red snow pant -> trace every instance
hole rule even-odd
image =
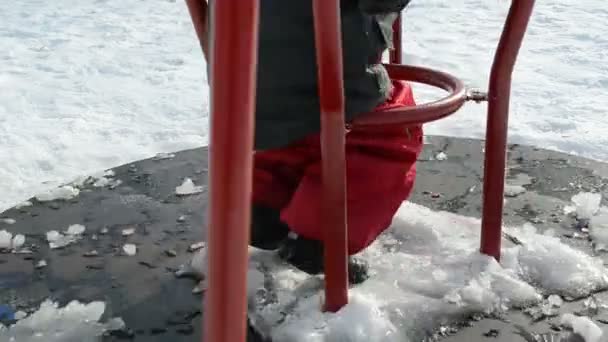
[[[347,220],[348,226],[348,250],[351,255],[357,253],[368,246],[386,229],[390,226],[393,217],[403,201],[407,199],[413,187],[416,172],[415,163],[423,146],[421,125],[411,126],[393,125],[372,129],[352,129],[346,133]],[[323,220],[320,205],[322,194],[320,134],[314,134],[283,148],[259,151],[254,153],[253,204],[273,208],[281,211],[281,219],[298,235],[308,239],[323,240]],[[375,110],[415,105],[412,90],[407,82],[395,81],[393,91],[390,98]]]

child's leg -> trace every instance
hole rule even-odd
[[[422,130],[420,126],[408,127],[410,128],[396,127],[383,128],[370,131],[354,131],[347,134],[346,148],[347,170],[348,239],[349,253],[354,254],[360,251],[374,241],[377,236],[389,226],[395,213],[404,200],[409,196],[415,179],[415,163],[422,147]],[[282,211],[281,218],[299,236],[313,240],[323,240],[323,224],[320,204],[322,196],[320,149],[317,137],[314,148],[319,157],[317,161],[308,165],[301,181],[290,202]],[[392,101],[384,106],[401,106],[414,104],[410,88],[404,83],[397,83]]]
[[[254,156],[253,184],[252,201],[251,233],[250,244],[255,247],[265,249],[276,249],[287,236],[289,231],[287,225],[280,220],[280,212],[289,202],[303,175],[305,167],[309,162],[309,152],[306,147],[295,145],[280,149],[257,151]]]

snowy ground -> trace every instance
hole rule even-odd
[[[400,209],[389,232],[383,235],[361,255],[370,263],[373,273],[370,279],[350,290],[350,303],[337,314],[321,312],[323,285],[321,277],[311,277],[280,262],[273,253],[251,249],[248,282],[250,301],[250,317],[259,330],[276,341],[305,342],[342,341],[357,342],[362,341],[397,342],[420,341],[443,326],[447,326],[474,314],[498,314],[510,308],[531,308],[550,316],[561,304],[563,299],[583,298],[597,291],[608,288],[608,272],[600,258],[594,258],[561,242],[558,236],[553,236],[551,230],[541,233],[529,224],[505,230],[519,242],[504,248],[500,265],[490,257],[481,255],[478,251],[480,221],[476,219],[444,212],[436,212],[416,204],[406,203]],[[599,203],[593,200],[596,196],[589,194],[582,194],[572,200],[578,217],[599,211]],[[599,342],[603,334],[600,328],[588,321],[572,323],[573,317],[565,315],[565,326],[586,325],[583,334],[588,342]],[[204,248],[190,264],[202,274],[206,274],[206,254]],[[606,230],[607,226],[597,226],[597,230]],[[204,279],[197,289],[204,286]]]
[[[78,175],[87,174],[161,152],[174,151],[204,144],[207,139],[207,90],[203,62],[183,1],[162,1],[105,0],[89,1],[66,0],[56,1],[24,0],[0,2],[0,191],[0,211],[22,200]],[[546,0],[537,2],[536,12],[516,71],[511,126],[511,141],[537,145],[608,161],[606,130],[608,126],[606,116],[608,80],[608,39],[604,33],[608,15],[604,0]],[[485,87],[491,56],[509,1],[483,0],[462,0],[457,5],[445,0],[414,1],[407,14],[405,34],[406,61],[443,68],[466,79],[470,85]],[[427,133],[475,137],[483,136],[484,105],[469,105],[455,118],[428,126]]]

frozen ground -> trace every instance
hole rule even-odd
[[[207,89],[202,59],[183,1],[92,0],[88,1],[66,0],[54,1],[24,0],[0,2],[0,176],[0,211],[22,200],[82,174],[87,174],[162,152],[168,152],[201,145],[207,141]],[[608,126],[606,116],[608,80],[608,38],[605,34],[608,11],[603,0],[545,0],[538,3],[516,72],[511,125],[511,141],[537,145],[608,161],[606,130]],[[457,4],[444,0],[414,1],[407,14],[405,51],[407,62],[440,67],[464,78],[470,85],[485,87],[491,56],[509,1],[485,0],[461,0]],[[428,126],[427,133],[482,137],[485,118],[483,105],[469,105],[455,118]],[[422,98],[429,98],[429,91],[421,91]]]
[[[541,234],[529,224],[505,230],[519,242],[503,249],[503,261],[499,265],[492,258],[478,254],[480,220],[443,212],[436,212],[416,204],[406,203],[400,209],[389,232],[383,235],[361,255],[372,265],[373,274],[370,279],[350,291],[351,302],[337,314],[321,312],[323,283],[320,277],[310,277],[278,261],[273,253],[251,249],[249,275],[250,317],[259,330],[276,341],[305,342],[342,341],[357,342],[361,341],[396,342],[420,341],[442,326],[450,325],[473,314],[498,314],[510,308],[537,307],[548,315],[562,304],[561,298],[583,298],[596,291],[608,288],[608,273],[601,259],[592,257],[563,243],[549,231]],[[205,248],[193,260],[192,266],[204,272]],[[599,342],[602,331],[591,322],[595,338],[589,338],[585,342]],[[567,325],[576,325],[575,330],[588,321],[572,323],[570,317],[566,317]]]

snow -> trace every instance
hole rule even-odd
[[[515,197],[526,192],[526,190],[523,186],[519,185],[510,185],[506,184],[504,190],[504,195],[507,197]]]
[[[176,187],[176,194],[180,196],[184,196],[196,194],[203,192],[205,188],[204,186],[199,186],[195,185],[191,178],[185,178],[183,182],[180,186]]]
[[[11,218],[0,218],[0,223],[3,223],[8,225],[12,225],[16,223],[16,220]]]
[[[122,232],[122,236],[129,236],[134,234],[136,230],[135,228],[126,228],[128,229],[123,229]]]
[[[36,198],[38,201],[43,202],[58,200],[68,200],[78,196],[80,192],[79,189],[73,187],[68,185],[64,185],[47,191],[44,193],[37,195]]]
[[[575,211],[577,218],[582,219],[590,219],[599,211],[600,207],[600,203],[602,198],[601,194],[597,193],[581,192],[571,198],[573,206],[565,208],[566,213]]]
[[[436,160],[440,161],[447,160],[448,158],[447,154],[444,152],[439,152],[435,157]]]
[[[576,333],[583,337],[585,342],[600,342],[603,334],[602,330],[590,319],[584,316],[579,317],[572,314],[564,314],[561,318],[561,324],[572,329]]]
[[[602,207],[597,214],[590,219],[590,229],[589,233],[593,241],[594,241],[596,250],[608,250],[608,208]]]
[[[127,244],[123,245],[122,249],[126,256],[134,256],[137,252],[137,246],[133,244]]]
[[[0,44],[6,52],[0,57],[0,155],[0,211],[76,177],[162,153],[167,156],[176,151],[203,145],[208,141],[208,89],[204,61],[184,2],[160,1],[106,0],[101,7],[95,2],[69,0],[40,2],[34,0],[0,1]],[[571,152],[607,161],[608,125],[605,109],[608,105],[608,65],[605,61],[608,41],[604,25],[608,18],[604,0],[569,1],[548,0],[538,2],[515,70],[510,121],[510,141]],[[447,4],[445,0],[413,1],[406,13],[404,32],[404,62],[442,69],[463,78],[468,85],[486,89],[493,53],[510,1],[470,0]],[[467,104],[457,115],[425,126],[426,133],[483,138],[486,104]],[[415,87],[421,101],[437,98],[440,94],[425,87]]]
[[[69,226],[66,232],[66,234],[71,235],[78,235],[83,234],[86,229],[85,226],[79,224],[75,224]]]
[[[5,230],[0,230],[0,249],[10,249],[12,245],[12,233],[9,232]]]
[[[512,307],[519,308],[540,304],[547,313],[562,304],[562,298],[580,298],[608,288],[608,273],[601,259],[592,257],[561,242],[558,237],[538,232],[532,225],[505,228],[506,232],[519,240],[521,245],[509,245],[506,241],[500,265],[492,258],[478,254],[480,220],[445,212],[437,212],[412,203],[405,203],[399,210],[391,228],[360,255],[370,263],[371,278],[350,290],[350,304],[336,314],[322,312],[323,292],[322,278],[309,276],[277,260],[274,253],[250,248],[250,259],[248,289],[250,306],[250,315],[260,331],[279,341],[383,341],[417,341],[440,326],[465,318],[470,314],[500,312]],[[193,291],[203,291],[206,287],[207,257],[206,248],[201,248],[190,261],[178,271],[178,275],[196,274],[203,279]]]
[[[0,341],[31,342],[43,341],[48,342],[98,342],[99,338],[105,331],[123,329],[120,325],[121,320],[113,319],[106,324],[99,322],[105,310],[105,302],[81,303],[77,301],[73,301],[61,308],[57,303],[47,300],[41,304],[39,309],[27,317],[20,319],[13,325],[9,327],[0,324]]]
[[[25,236],[21,234],[17,234],[13,237],[12,242],[12,248],[13,250],[17,250],[23,246],[25,242]]]
[[[75,224],[68,227],[64,234],[54,230],[48,231],[46,234],[46,238],[49,243],[50,249],[55,249],[62,248],[77,241],[81,239],[82,235],[86,229],[86,227],[79,224]]]

